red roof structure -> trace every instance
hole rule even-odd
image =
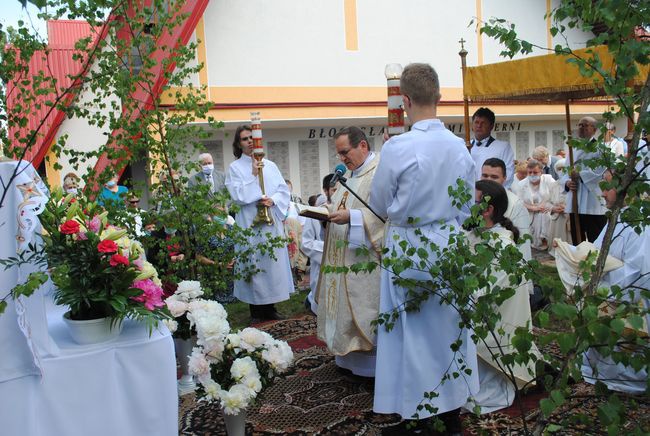
[[[12,148],[25,147],[25,143],[32,143],[31,147],[25,154],[24,159],[30,161],[37,168],[42,162],[53,143],[59,128],[66,117],[64,112],[44,103],[59,98],[62,104],[70,105],[76,96],[75,92],[63,95],[63,91],[74,85],[75,78],[83,77],[89,69],[88,54],[75,50],[74,46],[79,39],[92,36],[94,40],[90,46],[94,47],[105,35],[107,26],[94,30],[86,21],[58,20],[47,22],[49,44],[45,50],[37,51],[29,62],[25,74],[7,87],[7,103],[10,108],[20,108],[26,96],[21,95],[14,83],[27,79],[33,84],[33,77],[41,73],[55,81],[56,92],[36,96],[35,101],[21,111],[28,114],[28,121],[26,127],[9,129],[9,139],[13,141]],[[178,12],[185,18],[180,26],[176,26],[164,35],[159,42],[162,47],[179,47],[187,44],[210,0],[187,0]],[[158,61],[150,72],[154,78],[153,95],[145,93],[141,88],[135,91],[133,98],[140,103],[138,109],[130,117],[137,117],[140,112],[150,109],[153,100],[161,93],[166,82],[165,73],[170,72],[175,66],[171,63],[163,70],[164,59],[170,56],[169,51],[157,50],[152,56]],[[104,155],[99,157],[95,170],[99,173],[107,167],[116,164]],[[31,132],[37,132],[36,138],[28,138]],[[73,59],[76,52],[82,55],[77,59]],[[52,86],[50,82],[41,87],[47,88]],[[120,132],[113,132],[113,138]]]
[[[25,110],[19,112],[27,114],[27,125],[21,129],[10,128],[9,135],[14,147],[25,147],[20,138],[33,144],[23,158],[32,162],[36,168],[40,165],[53,141],[65,114],[60,110],[44,103],[55,101],[59,98],[62,102],[71,99],[72,95],[65,96],[65,90],[73,86],[73,78],[84,73],[85,56],[74,48],[76,42],[81,38],[93,36],[92,30],[87,22],[66,20],[64,21],[49,21],[47,25],[49,38],[52,42],[43,50],[36,51],[28,63],[24,73],[13,82],[8,83],[7,90],[7,103],[10,108],[18,107],[35,94],[33,87],[36,77],[41,73],[50,80],[45,81],[39,88],[45,89],[54,87],[55,91],[42,94],[35,95],[34,99]],[[24,96],[16,85],[19,80],[28,82]],[[36,132],[36,136],[30,141],[31,132]],[[74,59],[75,52],[81,54],[80,58]]]

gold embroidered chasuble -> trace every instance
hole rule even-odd
[[[376,343],[376,336],[370,323],[377,318],[379,309],[380,277],[380,268],[376,268],[372,273],[321,273],[316,298],[318,302],[318,337],[323,340],[334,355],[342,356],[354,351],[371,351]],[[359,246],[350,241],[350,224],[340,225],[329,222],[325,240],[322,265],[337,266],[350,266],[358,262],[379,261],[384,235],[384,224],[345,188],[340,185],[332,199],[330,209],[357,209],[361,211],[366,244],[370,247],[370,257],[365,255],[358,256],[355,252]],[[367,202],[369,201],[371,184],[380,157],[377,152],[374,159],[353,176],[347,171],[347,185]]]

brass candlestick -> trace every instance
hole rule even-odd
[[[253,225],[261,225],[259,224],[273,225],[274,222],[272,218],[268,207],[262,204],[258,203],[257,208],[257,214],[253,221]],[[258,177],[260,186],[263,196],[265,196],[265,189],[263,171],[263,159],[265,155],[263,152],[253,152],[253,158],[259,163],[258,170]]]

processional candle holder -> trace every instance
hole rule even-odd
[[[251,123],[253,142],[253,149],[252,156],[258,163],[258,178],[263,197],[266,197],[263,171],[263,160],[265,153],[262,134],[260,116],[260,112],[251,112]],[[273,225],[273,220],[269,208],[261,204],[257,204],[257,212],[252,225]]]
[[[387,99],[388,113],[388,136],[390,137],[404,133],[404,116],[403,103],[400,90],[400,80],[403,69],[401,65],[402,64],[392,63],[385,66],[385,74],[387,81],[387,87],[388,95]]]

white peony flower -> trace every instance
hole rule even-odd
[[[201,343],[197,340],[197,344],[202,345],[207,359],[213,362],[220,362],[223,360],[224,342],[220,340],[200,341]]]
[[[171,333],[174,333],[178,328],[178,324],[176,320],[170,319],[164,319],[163,322],[167,327]]]
[[[285,342],[276,340],[273,344],[266,349],[262,351],[262,358],[268,362],[274,370],[280,373],[287,370],[293,361],[294,357],[290,346]]]
[[[258,372],[258,376],[250,376],[246,377],[240,381],[240,383],[256,393],[260,392],[262,388],[262,385],[260,377]]]
[[[226,339],[228,343],[228,348],[235,349],[235,348],[239,348],[240,346],[241,339],[240,339],[239,335],[230,333],[232,334],[227,335]]]
[[[221,393],[224,392],[221,388],[221,386],[209,377],[199,378],[199,381],[203,386],[208,401],[217,400],[221,400]]]
[[[200,376],[205,375],[210,373],[210,365],[209,363],[203,354],[203,350],[199,347],[194,347],[189,359],[189,370],[190,374]],[[186,356],[179,356],[180,358],[184,358]]]
[[[256,364],[251,357],[248,356],[240,358],[234,360],[231,367],[230,372],[234,379],[237,380],[252,376],[255,377],[259,377],[259,372],[257,368]]]
[[[241,340],[240,345],[241,348],[247,351],[254,351],[255,349],[263,347],[272,337],[266,333],[261,331],[257,329],[248,327],[239,332],[239,336]]]
[[[256,393],[245,386],[240,384],[236,384],[227,391],[220,391],[221,403],[224,409],[224,413],[229,414],[237,414],[243,409],[247,408],[252,398],[255,398]]]
[[[201,296],[204,292],[202,291],[200,282],[196,281],[184,280],[179,283],[175,295],[177,296],[182,300],[188,302]]]
[[[173,295],[164,300],[173,317],[179,317],[185,314],[189,307],[188,303],[179,300]]]

